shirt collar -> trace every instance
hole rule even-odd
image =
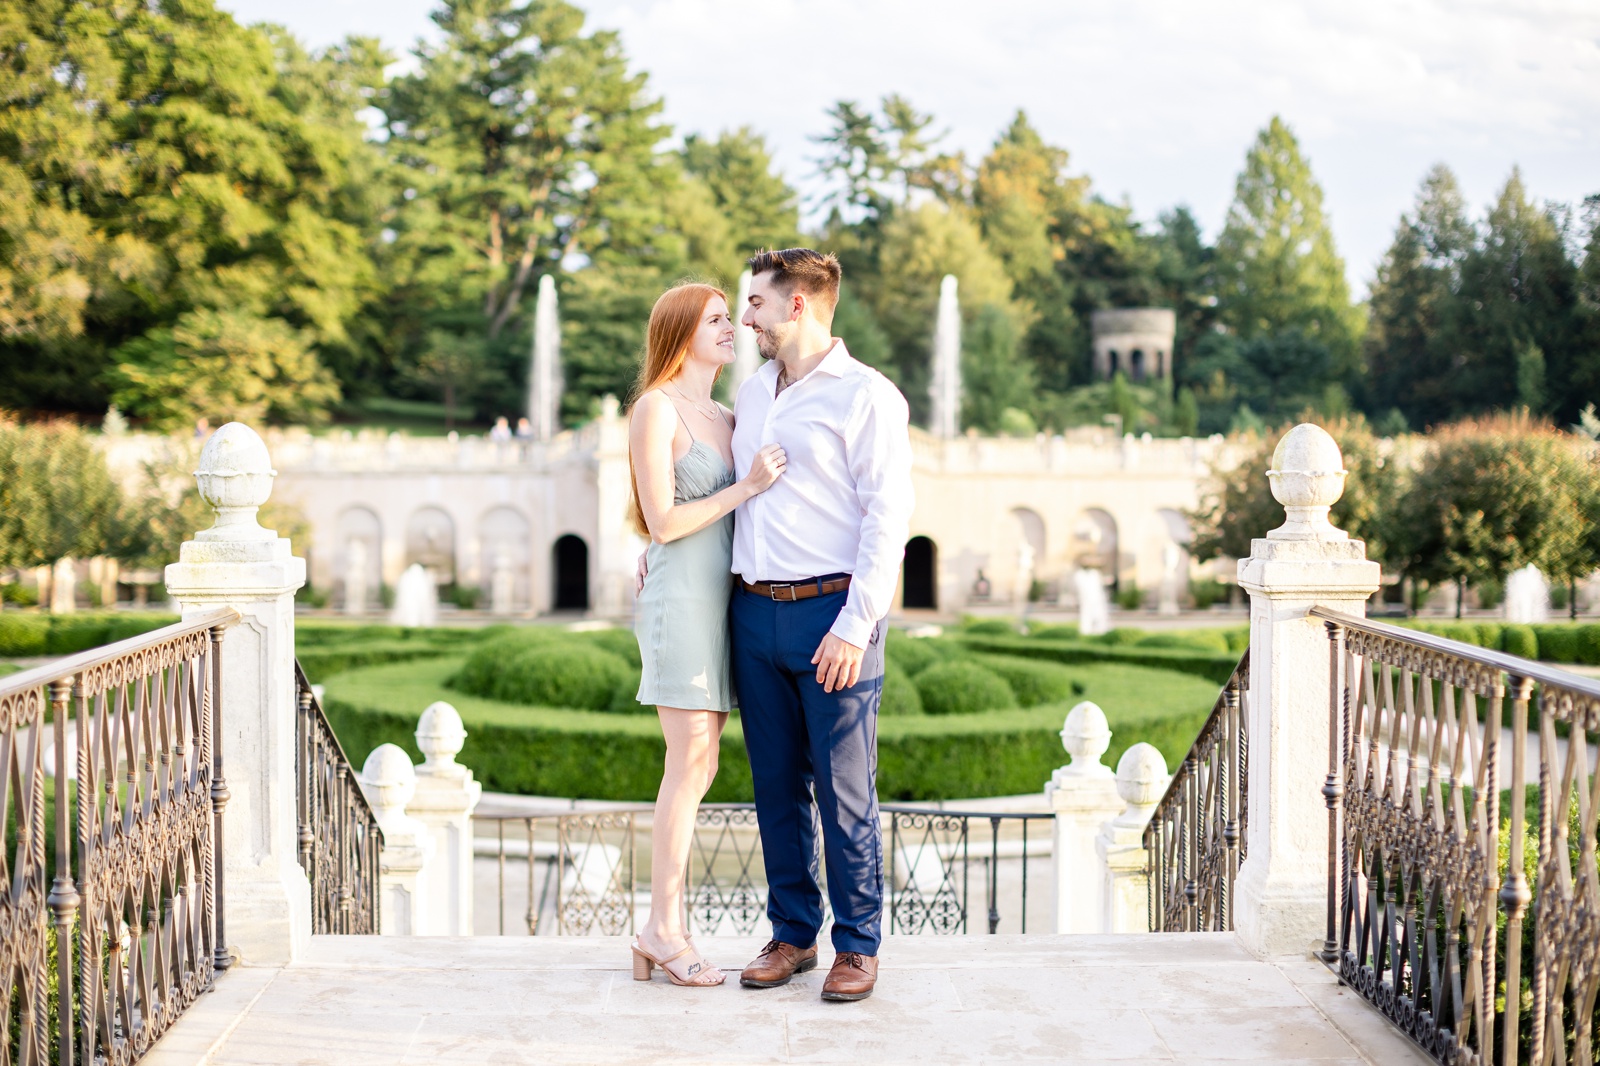
[[[813,371],[826,373],[837,378],[842,377],[853,360],[848,351],[843,340],[839,338],[833,338],[834,343],[828,353]]]

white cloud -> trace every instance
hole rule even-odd
[[[590,0],[593,22],[621,30],[626,50],[665,100],[667,117],[681,131],[711,132],[746,123],[766,133],[790,179],[805,182],[826,106],[843,97],[868,102],[899,91],[950,129],[949,144],[980,155],[1019,106],[1109,198],[1127,197],[1144,218],[1177,203],[1189,203],[1212,233],[1220,225],[1245,148],[1274,112],[1295,127],[1326,190],[1326,204],[1355,286],[1363,288],[1425,169],[1441,159],[1456,168],[1473,203],[1483,205],[1518,162],[1537,196],[1570,201],[1600,190],[1600,9],[1590,0],[1214,0],[993,0],[985,6],[951,0],[767,0]],[[274,18],[317,44],[354,32],[378,34],[397,49],[430,29],[427,0],[222,0],[246,20]]]

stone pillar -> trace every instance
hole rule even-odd
[[[274,472],[264,442],[250,427],[231,422],[217,430],[203,447],[195,474],[201,497],[217,511],[216,523],[180,546],[180,561],[165,568],[166,587],[185,617],[222,606],[234,607],[242,616],[221,646],[224,777],[231,795],[224,812],[225,910],[229,944],[246,964],[274,965],[293,961],[308,945],[312,926],[310,887],[297,858],[298,837],[295,772],[297,695],[294,671],[293,595],[305,582],[305,561],[292,555],[289,541],[257,524],[257,511],[270,495]]]
[[[1070,764],[1055,771],[1046,789],[1054,813],[1053,838],[1054,932],[1099,932],[1102,901],[1102,881],[1095,851],[1095,839],[1102,822],[1122,809],[1111,770],[1100,761],[1110,744],[1111,734],[1105,715],[1096,704],[1085,701],[1070,710],[1059,736],[1071,757]]]
[[[440,700],[425,709],[416,731],[416,741],[426,760],[415,770],[416,790],[405,811],[425,825],[433,844],[433,856],[425,871],[428,908],[421,932],[436,935],[473,936],[473,857],[472,814],[481,796],[482,786],[474,780],[472,772],[454,761],[467,736],[458,713],[450,704]]]
[[[1103,823],[1095,844],[1102,883],[1103,906],[1098,933],[1141,933],[1150,931],[1149,898],[1150,861],[1142,838],[1152,815],[1170,781],[1163,756],[1154,746],[1142,742],[1129,748],[1119,761],[1115,781],[1118,795],[1126,805],[1118,816]]]
[[[1327,775],[1329,656],[1325,627],[1306,613],[1316,605],[1363,617],[1367,598],[1380,587],[1379,565],[1366,559],[1365,546],[1328,522],[1329,507],[1341,497],[1346,473],[1337,443],[1318,426],[1303,423],[1287,433],[1276,448],[1269,477],[1275,498],[1286,507],[1286,524],[1253,541],[1251,556],[1238,562],[1238,583],[1251,596],[1250,685],[1247,701],[1248,749],[1247,854],[1235,884],[1234,925],[1243,944],[1256,955],[1301,954],[1325,933],[1327,874],[1327,807],[1321,791]]]
[[[76,570],[75,561],[69,557],[65,557],[55,562],[50,585],[49,610],[51,614],[69,613],[75,611]]]
[[[405,812],[416,788],[416,773],[406,752],[394,744],[383,744],[371,751],[357,779],[383,833],[384,847],[381,855],[379,896],[380,932],[384,935],[417,935],[425,931],[428,900],[425,870],[434,851],[428,827]]]
[[[623,518],[628,512],[632,483],[628,458],[628,422],[620,416],[617,399],[608,395],[602,399],[600,416],[597,422],[597,441],[594,459],[599,522],[595,543],[591,547],[590,565],[591,583],[591,614],[603,618],[629,618],[633,610],[635,573],[642,542]]]

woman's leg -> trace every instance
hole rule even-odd
[[[655,807],[651,839],[651,913],[640,935],[641,945],[662,959],[685,947],[684,908],[685,874],[698,806],[715,777],[720,739],[727,717],[725,712],[659,707],[658,712],[667,746],[664,771]],[[671,966],[683,978],[696,959],[686,955]]]

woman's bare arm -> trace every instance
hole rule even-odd
[[[630,422],[630,447],[638,489],[640,505],[652,542],[666,544],[699,531],[731,513],[741,503],[764,491],[783,473],[785,460],[781,446],[769,445],[757,454],[749,476],[710,496],[681,504],[675,502],[674,453],[673,443],[679,419],[670,399],[656,390],[643,395],[634,406]]]

